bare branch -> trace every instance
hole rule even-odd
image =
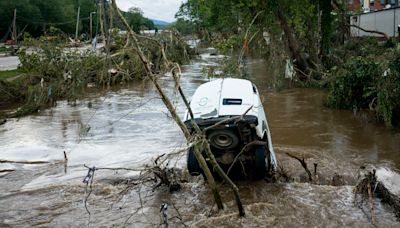
[[[299,161],[302,166],[305,170],[309,178],[310,183],[313,179],[312,180],[312,175],[310,171],[307,166],[307,162],[306,164],[304,157],[302,158],[300,158],[296,156],[289,153],[285,153],[290,157],[293,158]]]
[[[368,30],[361,27],[357,25],[353,24],[350,24],[347,26],[356,28],[364,32],[369,33],[377,34],[382,35],[385,39],[386,40],[390,39],[389,38],[387,34],[386,33],[374,30]]]
[[[227,175],[229,175],[229,173],[233,166],[237,161],[240,156],[243,152],[247,151],[248,148],[255,145],[264,145],[264,146],[268,144],[266,142],[258,141],[254,141],[252,142],[251,142],[245,145],[242,149],[236,156],[234,159],[234,160],[230,166],[227,172]]]
[[[176,111],[176,110],[169,98],[166,96],[164,91],[161,87],[157,80],[157,78],[154,74],[151,69],[151,64],[143,53],[140,46],[136,35],[123,16],[116,5],[116,0],[111,0],[112,6],[117,13],[120,19],[128,31],[133,40],[139,56],[145,68],[147,75],[151,80],[156,88],[163,102],[169,111],[172,117],[178,125],[183,133],[188,142],[193,138],[189,130],[180,118]],[[207,178],[208,183],[214,196],[215,201],[219,209],[223,209],[223,206],[220,194],[216,185],[213,177],[201,152],[202,150],[199,144],[194,145],[195,156],[204,172]],[[160,49],[163,53],[163,58],[169,66],[169,62],[166,57],[164,48]],[[243,208],[241,205],[240,215],[244,214]],[[237,187],[233,184],[236,189],[235,194],[239,194],[238,193]],[[210,159],[216,163],[215,158]],[[217,163],[216,165],[218,168],[222,170]],[[180,92],[183,98],[184,97],[183,92]],[[189,109],[188,103],[185,103]],[[193,118],[191,122],[194,122]],[[196,130],[199,131],[198,127]]]
[[[0,163],[8,163],[23,164],[47,164],[51,162],[45,161],[18,161],[4,160],[0,159]]]
[[[253,105],[251,106],[240,116],[236,116],[229,118],[224,119],[220,121],[215,124],[204,129],[203,132],[207,132],[209,130],[213,128],[223,124],[226,123],[237,120],[242,119],[243,119],[243,118],[253,107]]]

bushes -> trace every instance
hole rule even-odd
[[[389,72],[377,82],[378,86],[377,95],[377,111],[380,117],[385,121],[386,125],[390,127],[394,126],[396,127],[400,127],[400,51],[396,50],[393,58],[389,62]]]
[[[0,108],[3,108],[10,104],[20,102],[23,100],[23,96],[20,89],[18,87],[11,83],[6,81],[0,80]]]
[[[340,66],[348,62],[348,60],[357,56],[366,57],[370,56],[370,57],[375,59],[375,62],[379,62],[379,58],[384,55],[387,49],[385,48],[386,44],[381,45],[376,38],[370,37],[369,38],[355,39],[349,40],[342,46],[337,47],[333,49],[328,55],[323,57],[323,64],[326,69],[330,69],[336,66]]]
[[[328,82],[328,86],[329,92],[326,104],[331,107],[338,108],[350,109],[354,108],[359,109],[364,109],[369,108],[374,110],[378,118],[384,121],[388,127],[400,127],[400,50],[388,49],[384,55],[376,56],[372,55],[352,57],[345,63],[337,67],[333,67]],[[365,48],[359,48],[362,50]]]
[[[146,73],[142,62],[137,54],[129,48],[122,50],[125,43],[124,37],[120,37],[114,32],[112,53],[107,57],[102,53],[97,53],[89,49],[81,52],[66,48],[65,44],[61,44],[57,42],[50,42],[44,38],[37,40],[28,38],[24,45],[31,50],[22,47],[18,54],[21,63],[19,70],[26,73],[22,81],[13,81],[12,83],[0,81],[0,89],[6,92],[0,94],[0,107],[4,108],[17,102],[24,104],[15,112],[7,114],[8,117],[15,117],[25,115],[55,104],[57,100],[62,99],[73,101],[83,96],[88,83],[92,83],[99,86],[120,84],[145,77]],[[189,48],[182,39],[171,34],[164,34],[156,38],[162,43],[167,55],[170,60],[181,63],[187,62],[189,57],[187,52]],[[164,72],[167,68],[161,58],[161,50],[159,45],[153,40],[142,38],[139,40],[143,46],[143,50],[148,58],[152,60],[153,64],[154,72]]]
[[[372,59],[360,57],[351,58],[347,63],[340,67],[333,69],[331,77],[329,81],[329,88],[328,105],[337,108],[345,108],[347,109],[355,107],[360,108],[367,108],[369,104],[376,95],[376,88],[375,83],[376,79],[380,77],[381,73],[380,66]]]
[[[242,49],[243,41],[243,37],[240,35],[232,34],[228,39],[224,40],[218,40],[215,45],[215,46],[225,54],[230,50],[232,49],[235,50],[240,50],[241,47]]]

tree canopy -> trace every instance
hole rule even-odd
[[[141,28],[154,29],[155,27],[153,21],[143,16],[143,12],[138,8],[133,7],[129,9],[128,12],[124,12],[124,16],[126,17],[128,23],[132,28],[135,32],[139,32]]]
[[[302,71],[306,73],[313,63],[318,62],[321,55],[328,53],[332,40],[332,23],[335,21],[331,14],[333,9],[332,4],[344,4],[344,1],[338,0],[334,1],[330,0],[306,0],[302,1],[282,0],[189,0],[181,5],[176,17],[181,20],[187,20],[193,24],[198,34],[203,38],[206,36],[216,36],[228,40],[232,38],[236,34],[241,37],[241,42],[246,46],[250,36],[258,34],[258,38],[262,39],[261,33],[267,32],[270,34],[276,34],[277,38],[282,35],[287,44],[287,48],[292,58],[296,60],[297,67]]]
[[[18,32],[28,32],[33,36],[39,36],[45,33],[51,27],[56,28],[67,34],[74,34],[75,30],[78,8],[80,5],[80,10],[79,33],[89,33],[90,20],[89,19],[91,13],[93,17],[93,21],[94,33],[96,31],[98,20],[98,1],[94,0],[48,0],[44,1],[32,0],[19,0],[17,1],[0,1],[0,40],[8,39],[10,36],[11,27],[14,15],[14,9],[16,9],[17,13],[16,21]],[[154,26],[151,20],[145,18],[140,10],[134,8],[124,13],[124,14],[131,26],[137,31],[144,27],[147,28],[152,29]],[[105,0],[104,1],[106,5],[105,9],[107,15],[109,11],[109,1]]]

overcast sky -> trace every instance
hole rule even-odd
[[[179,7],[184,0],[117,0],[117,4],[119,8],[125,11],[132,7],[136,7],[140,8],[143,12],[145,17],[153,19],[163,20],[169,22],[175,21],[174,15],[178,11]]]

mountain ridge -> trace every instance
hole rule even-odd
[[[164,28],[170,24],[172,23],[161,20],[155,19],[151,19],[149,20],[153,21],[154,25],[158,28]]]

